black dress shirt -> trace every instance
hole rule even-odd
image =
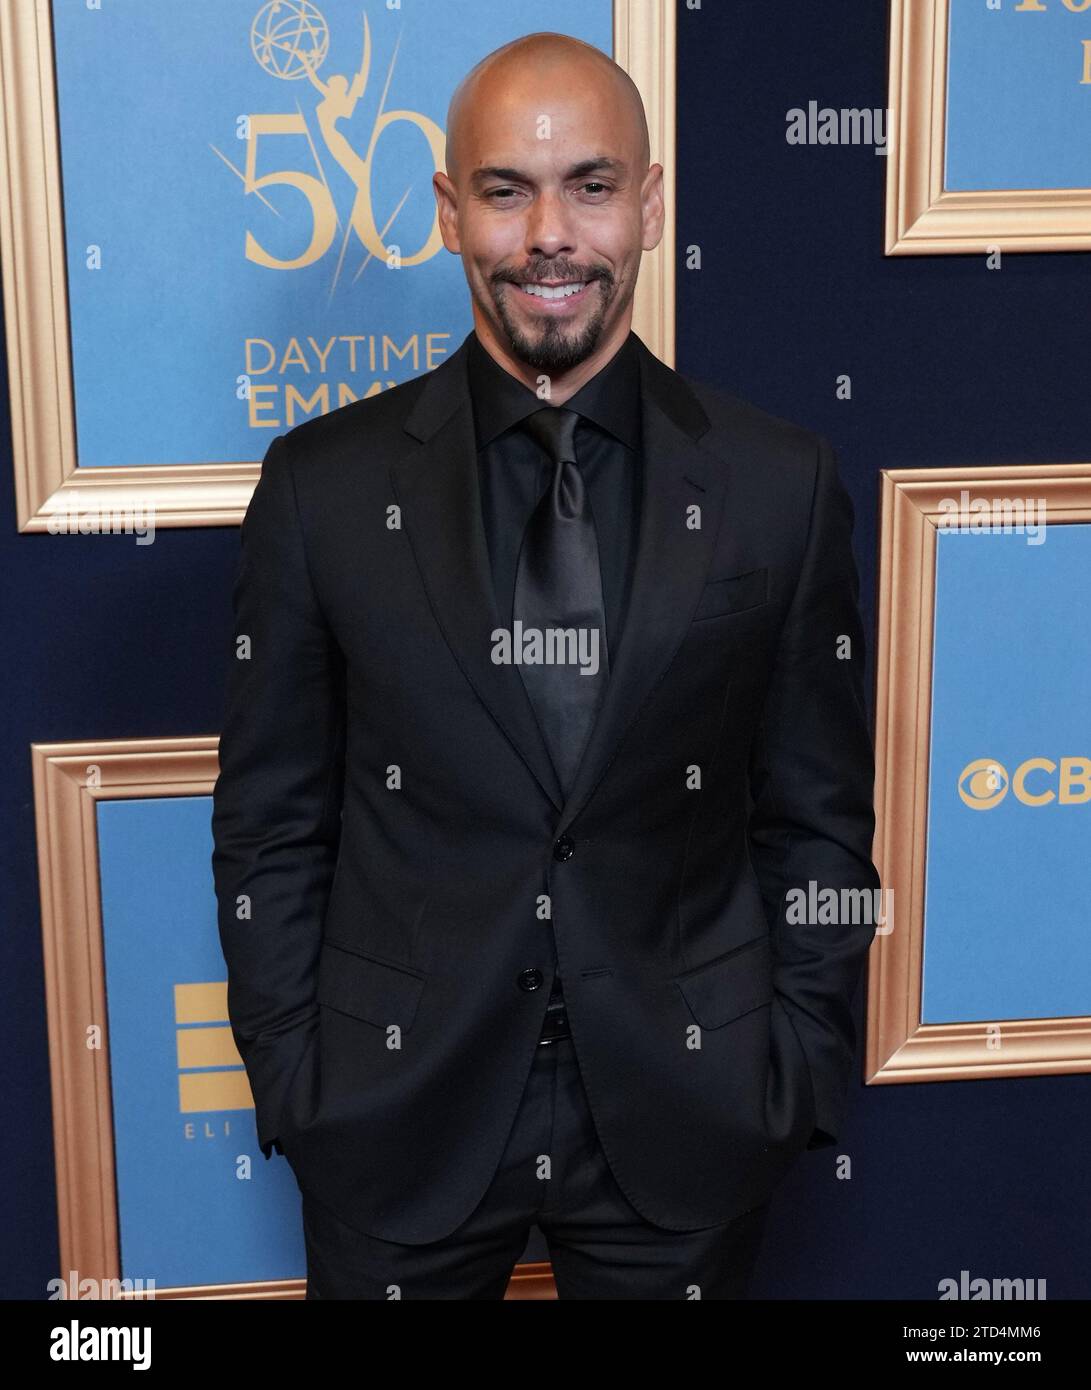
[[[598,540],[605,612],[607,651],[613,657],[623,628],[637,542],[642,481],[640,376],[635,337],[632,332],[607,364],[562,406],[581,414],[574,437],[577,460],[587,488]],[[527,416],[549,404],[494,361],[473,331],[470,336],[468,368],[475,426],[482,511],[498,611],[505,626],[511,625],[517,563],[525,527],[540,497],[551,484],[553,467],[546,451],[518,426]]]
[[[623,628],[637,543],[642,485],[640,375],[633,332],[606,365],[563,405],[581,415],[575,434],[575,453],[588,492],[598,542],[605,614],[607,655],[614,656]],[[549,404],[492,359],[473,331],[467,360],[475,428],[482,511],[498,612],[503,624],[511,626],[517,565],[524,530],[537,502],[552,482],[553,463],[544,449],[518,426],[527,416]],[[549,1013],[564,1008],[563,981],[555,974],[548,1004]]]

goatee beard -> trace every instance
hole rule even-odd
[[[508,311],[502,294],[496,300],[497,312],[508,339],[508,347],[515,357],[534,370],[549,376],[559,376],[579,365],[594,353],[601,336],[605,317],[606,303],[601,302],[583,327],[573,335],[571,329],[559,319],[544,318],[540,333],[531,337]],[[517,285],[510,285],[510,293],[519,294],[524,293]]]

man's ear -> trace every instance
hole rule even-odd
[[[440,170],[433,175],[432,183],[437,205],[441,235],[445,249],[455,254],[460,254],[461,248],[458,230],[457,205],[457,194],[454,186],[448,175]]]
[[[655,164],[650,167],[642,188],[642,209],[643,229],[642,250],[647,251],[655,250],[662,238],[665,221],[665,209],[663,197],[663,168],[661,164]]]

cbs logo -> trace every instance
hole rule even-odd
[[[1035,757],[1022,762],[1010,777],[1005,767],[994,759],[979,759],[967,764],[958,778],[958,791],[963,803],[973,810],[988,810],[999,804],[1010,790],[1017,800],[1028,806],[1043,806],[1056,800],[1059,804],[1085,804],[1091,801],[1091,759],[1083,757],[1063,757],[1056,763],[1047,758]],[[1032,785],[1027,785],[1031,774],[1035,774]]]

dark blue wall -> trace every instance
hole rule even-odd
[[[887,7],[883,0],[778,0],[774,5],[706,0],[698,11],[679,4],[678,371],[715,382],[833,439],[857,513],[856,544],[868,632],[873,632],[878,470],[887,467],[1080,460],[1091,450],[1091,398],[1087,344],[1088,255],[1008,256],[997,273],[977,257],[885,258],[882,253],[885,160],[864,147],[795,147],[785,142],[785,113],[795,106],[882,107],[886,102]],[[58,1269],[49,1080],[29,744],[36,741],[216,733],[219,726],[238,529],[161,530],[151,548],[120,538],[21,536],[16,531],[8,423],[0,420],[0,547],[7,660],[3,666],[3,930],[0,934],[1,1190],[0,1296],[39,1298]],[[989,1276],[1047,1278],[1049,1299],[1088,1297],[1086,1167],[1089,1132],[1086,1077],[857,1087],[839,1146],[807,1154],[778,1192],[753,1297],[935,1299],[937,1280],[964,1269]],[[852,1181],[833,1178],[837,1153],[852,1157]],[[835,378],[852,375],[852,402],[836,400]],[[685,247],[701,247],[703,269],[684,269]]]

